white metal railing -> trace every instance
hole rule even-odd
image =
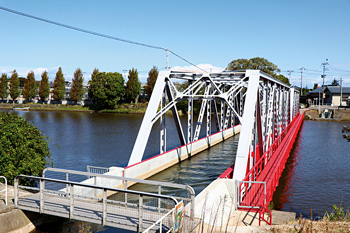
[[[116,201],[107,200],[107,192],[117,192],[138,195],[137,202],[133,204],[129,203],[123,203],[137,212],[135,216],[138,220],[138,228],[140,232],[142,230],[143,222],[145,217],[144,215],[145,211],[150,211],[155,214],[160,214],[160,207],[154,206],[148,206],[145,202],[145,198],[161,199],[162,201],[169,201],[170,206],[175,206],[179,203],[174,197],[139,191],[105,187],[96,185],[86,184],[70,181],[39,177],[20,175],[15,178],[14,191],[14,202],[16,207],[20,208],[24,206],[25,198],[19,198],[19,189],[27,189],[36,190],[39,197],[37,206],[35,207],[39,213],[50,214],[48,211],[50,211],[49,207],[45,207],[46,202],[48,201],[47,197],[54,195],[67,201],[61,203],[68,203],[67,207],[69,210],[66,217],[70,219],[76,219],[76,215],[83,216],[81,212],[78,214],[75,206],[77,201],[81,201],[85,202],[87,207],[90,200],[95,200],[96,205],[101,206],[102,212],[98,217],[102,225],[107,224],[107,216],[114,205]],[[93,189],[99,189],[103,191],[103,194],[101,198],[96,198],[89,196],[84,196],[77,194],[75,190],[78,187],[83,187]],[[66,193],[59,191],[49,190],[45,188],[45,182],[53,182],[67,184],[69,187]],[[19,179],[34,180],[39,181],[39,188],[23,186],[19,184]],[[171,226],[167,226],[167,228],[171,228]],[[164,218],[161,220],[163,223]],[[58,212],[60,211],[56,210],[54,211]]]
[[[1,192],[5,192],[5,205],[7,205],[7,181],[6,177],[2,176],[0,176],[0,178],[3,178],[4,180],[4,189],[0,191]]]
[[[145,233],[149,233],[149,231],[156,227],[158,224],[159,226],[159,231],[157,232],[162,233],[163,231],[163,220],[167,218],[170,214],[173,214],[176,208],[174,208],[171,210],[165,215],[161,218],[148,228],[142,232]],[[172,231],[173,229],[173,227],[172,227],[165,233],[168,233]]]
[[[110,171],[110,169],[106,167],[102,167],[87,165],[87,172],[92,173],[102,174],[106,173]],[[91,178],[93,177],[88,177]]]
[[[189,195],[187,196],[189,197],[172,196],[178,200],[183,200],[185,204],[190,203],[190,217],[193,222],[194,218],[195,194],[195,193],[192,187],[188,185],[177,184],[150,180],[145,180],[133,178],[102,174],[85,172],[58,168],[46,168],[43,172],[43,177],[47,178],[48,172],[63,173],[65,176],[66,181],[70,181],[71,175],[79,175],[93,178],[93,185],[103,185],[98,182],[98,178],[101,179],[119,180],[124,186],[124,190],[128,190],[129,184],[143,184],[151,186],[154,186],[154,190],[157,190],[158,195],[162,194],[165,188],[182,190]],[[127,204],[127,198],[128,194],[126,191],[125,196],[125,201]],[[69,188],[69,187],[67,183],[66,187],[67,193]],[[94,190],[96,196],[98,190]]]

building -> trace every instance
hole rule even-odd
[[[324,104],[327,105],[338,106],[342,105],[343,106],[350,105],[349,100],[350,102],[350,87],[330,86],[325,86],[324,89],[324,94],[325,92],[324,99],[325,97]],[[322,104],[322,96],[323,90],[322,92],[322,87],[320,87],[316,89],[307,93],[308,98],[311,104],[318,104],[320,100],[320,104]]]

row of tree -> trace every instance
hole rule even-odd
[[[89,82],[88,93],[90,99],[100,108],[114,108],[119,100],[123,97],[130,102],[136,101],[141,91],[141,84],[138,77],[137,69],[132,68],[129,72],[127,84],[125,86],[123,75],[117,72],[111,73],[99,72],[99,69],[94,69]],[[44,101],[49,97],[50,91],[50,86],[47,72],[45,71],[42,73],[40,82],[35,81],[34,71],[30,71],[25,79],[22,91],[22,95],[27,101],[31,101],[38,93],[40,100]],[[20,89],[20,82],[16,70],[14,70],[9,81],[7,75],[3,73],[0,79],[0,98],[4,99],[8,97],[9,94],[14,101],[21,94]],[[76,102],[82,100],[83,96],[86,91],[83,85],[84,80],[83,73],[79,67],[74,74],[70,91],[70,99]],[[60,101],[65,99],[66,89],[66,82],[61,67],[59,67],[53,85],[52,96],[54,100]],[[154,85],[158,76],[158,69],[154,66],[149,73],[149,76],[147,80],[146,94],[150,96],[153,90]]]

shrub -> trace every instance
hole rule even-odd
[[[0,112],[0,175],[4,175],[10,184],[14,184],[14,178],[18,175],[22,174],[27,175],[40,176],[47,165],[52,166],[51,156],[48,145],[49,138],[45,136],[32,124],[23,118],[16,115],[5,112]]]

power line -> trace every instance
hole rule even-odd
[[[30,18],[47,23],[62,27],[81,32],[110,39],[115,40],[122,42],[141,46],[156,49],[162,50],[173,54],[174,55],[184,61],[205,72],[208,72],[190,62],[186,59],[170,50],[167,49],[159,46],[156,46],[143,43],[125,39],[112,36],[92,31],[65,24],[50,20],[42,18],[14,10],[0,6],[0,9],[11,13]]]

